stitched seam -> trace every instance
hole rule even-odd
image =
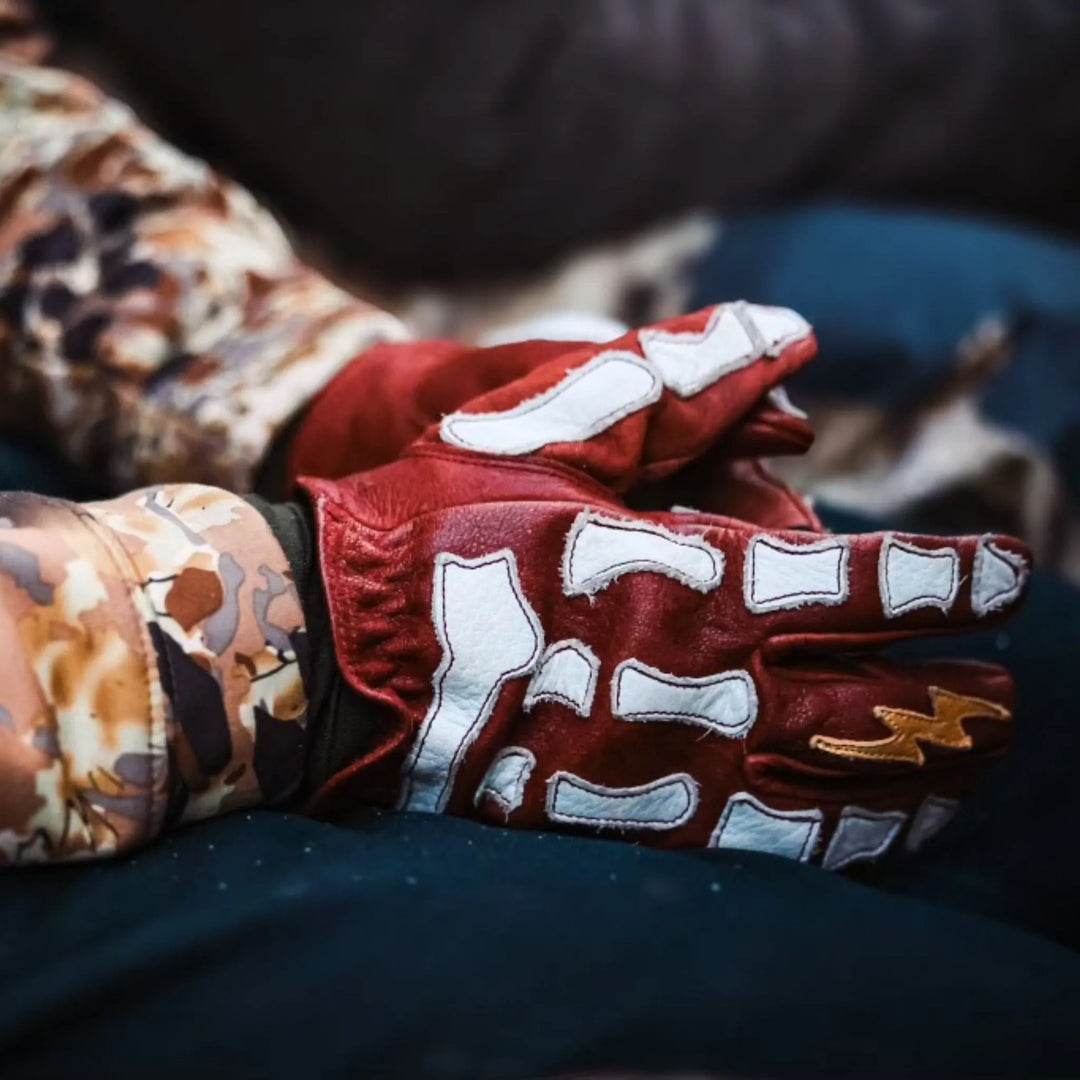
[[[730,304],[717,306],[702,331],[670,332],[651,330],[639,331],[638,338],[646,357],[655,364],[665,385],[680,397],[686,399],[697,395],[727,376],[750,366],[765,355],[764,341],[756,326],[747,315],[745,301],[735,301]],[[694,347],[703,345],[729,309],[750,340],[750,351],[734,358],[729,362],[706,369],[705,373],[692,378],[680,379],[678,372],[668,377],[655,359],[648,354],[650,344]]]
[[[523,803],[524,792],[536,764],[535,754],[523,747],[511,747],[503,750],[495,757],[474,797],[474,805],[478,805],[484,795],[494,799],[507,817]],[[522,766],[514,782],[517,797],[517,801],[513,803],[501,793],[488,785],[488,779],[497,764],[510,758],[520,758]]]
[[[679,533],[652,522],[627,520],[608,516],[587,508],[577,516],[568,533],[562,563],[563,591],[566,596],[594,595],[628,572],[654,573],[671,578],[698,592],[705,593],[713,591],[722,583],[726,560],[723,553],[711,545],[701,536]],[[574,563],[581,535],[591,524],[599,528],[662,538],[680,547],[705,553],[713,568],[713,575],[707,579],[695,578],[673,566],[650,559],[630,560],[606,567],[602,571],[575,581]]]
[[[527,711],[531,705],[546,702],[551,702],[563,704],[570,708],[579,715],[584,717],[589,714],[581,711],[583,707],[579,702],[560,692],[551,690],[545,690],[537,693],[529,698],[525,705]]]
[[[666,720],[696,722],[714,732],[732,738],[743,738],[756,723],[759,704],[756,686],[747,671],[730,671],[718,676],[690,677],[681,678],[661,671],[635,658],[629,658],[618,665],[612,679],[612,714],[614,718],[629,722],[649,722],[653,720]],[[738,682],[748,689],[748,718],[736,725],[726,725],[704,714],[674,710],[629,713],[624,711],[620,703],[622,688],[622,673],[630,669],[671,687],[710,687],[732,682]]]
[[[896,617],[918,607],[937,607],[947,612],[955,601],[960,586],[959,555],[955,549],[945,548],[932,550],[919,548],[899,540],[890,535],[884,539],[879,555],[879,592],[884,613],[889,618]],[[948,596],[943,598],[930,594],[913,597],[895,606],[892,601],[892,586],[889,574],[889,554],[894,548],[916,555],[940,561],[943,557],[949,560],[951,567],[951,575]]]
[[[850,542],[839,537],[825,541],[804,545],[790,544],[766,534],[758,534],[750,540],[749,553],[745,560],[744,579],[744,603],[751,613],[767,613],[777,610],[791,610],[810,605],[835,606],[841,605],[848,599],[850,588],[848,577],[850,558]],[[756,554],[759,544],[784,553],[798,554],[838,550],[840,557],[837,567],[837,593],[803,592],[791,592],[768,600],[758,601],[753,598],[756,581]]]
[[[507,455],[530,454],[549,446],[558,444],[584,442],[609,429],[621,420],[642,410],[659,400],[664,388],[662,378],[641,357],[626,351],[618,350],[599,354],[568,374],[552,387],[537,396],[510,409],[491,413],[471,413],[457,412],[444,417],[440,425],[441,436],[446,442],[477,453]],[[555,400],[591,372],[599,369],[614,360],[631,361],[650,375],[652,381],[650,389],[632,401],[623,404],[593,422],[573,438],[551,439],[536,445],[528,441],[511,447],[497,448],[473,444],[453,430],[454,423],[463,418],[476,420],[493,419],[519,419]]]
[[[1026,561],[996,546],[988,536],[980,537],[976,550],[974,565],[971,602],[972,608],[977,617],[982,617],[999,609],[1016,597],[1020,592],[1026,579],[1027,569]],[[996,557],[1010,568],[1016,576],[1015,584],[984,599],[977,596],[977,585],[987,560],[991,556]]]
[[[523,702],[523,709],[528,712],[534,704],[544,701],[553,701],[564,704],[569,707],[582,718],[588,718],[594,700],[600,665],[600,661],[589,647],[578,639],[566,639],[550,645],[539,661],[533,681],[540,679],[551,660],[563,652],[570,652],[586,661],[590,672],[583,702],[579,702],[555,690],[543,690],[533,693],[530,685]]]
[[[444,683],[454,663],[454,653],[445,629],[445,622],[436,617],[436,600],[439,614],[444,614],[445,566],[451,563],[467,568],[502,562],[516,603],[533,632],[535,640],[532,657],[523,668],[511,668],[504,671],[491,687],[455,750],[436,800],[436,812],[442,812],[449,798],[464,756],[490,718],[503,688],[509,679],[526,674],[536,662],[543,648],[543,631],[535,614],[524,601],[517,570],[516,559],[512,550],[504,549],[473,560],[444,552],[436,556],[438,587],[432,591],[432,620],[438,642],[443,650],[443,657],[433,679],[433,696],[417,737],[404,766],[404,780],[398,804],[400,809],[406,806],[415,789],[415,769],[443,703]]]
[[[736,806],[741,805],[749,805],[764,815],[776,821],[797,822],[813,826],[800,849],[800,862],[808,856],[807,847],[812,848],[816,843],[824,817],[823,812],[819,809],[786,812],[777,810],[766,805],[747,792],[741,792],[731,797],[709,842],[709,847],[715,847]]]
[[[673,774],[641,786],[622,788],[609,788],[603,785],[594,784],[566,771],[558,771],[549,778],[546,805],[547,816],[554,821],[572,824],[601,825],[624,829],[639,828],[662,830],[677,828],[689,821],[696,811],[699,798],[699,785],[688,773]],[[631,799],[678,784],[688,796],[688,807],[677,820],[655,819],[628,819],[585,817],[557,810],[555,806],[559,788],[564,782],[571,788],[612,799]]]

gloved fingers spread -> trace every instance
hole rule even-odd
[[[527,376],[469,402],[461,411],[450,413],[423,438],[481,454],[517,458],[530,456],[555,461],[583,472],[621,492],[643,479],[666,476],[705,452],[758,405],[763,397],[811,360],[817,348],[810,326],[792,311],[740,303],[727,304],[626,335],[612,343],[570,351],[532,370]]]

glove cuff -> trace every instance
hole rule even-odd
[[[307,502],[271,503],[257,496],[249,496],[247,501],[261,513],[288,559],[303,608],[308,633],[310,664],[304,678],[309,703],[307,723],[307,748],[302,791],[306,796],[316,792],[334,776],[364,757],[376,743],[383,718],[381,709],[346,683],[338,666],[331,626],[331,619],[320,569],[315,538],[315,522]]]

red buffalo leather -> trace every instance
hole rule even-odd
[[[1021,542],[1005,537],[826,536],[792,493],[774,488],[752,462],[720,460],[716,449],[759,428],[764,395],[813,356],[813,334],[787,312],[709,310],[600,346],[544,348],[545,357],[428,428],[397,461],[341,481],[302,480],[315,503],[320,554],[339,666],[355,690],[383,707],[384,731],[377,750],[333,778],[316,797],[315,809],[366,799],[533,828],[578,829],[668,846],[752,846],[837,867],[879,854],[902,834],[968,791],[982,766],[1006,747],[1011,732],[1012,684],[1005,670],[963,662],[903,663],[880,656],[880,647],[903,637],[985,628],[1008,614],[1023,592],[1030,560]],[[701,512],[634,512],[621,496],[644,483],[675,482],[695,458],[743,491],[762,491],[758,521]],[[750,325],[751,354],[740,355],[738,322]]]
[[[433,423],[474,398],[519,379],[541,365],[573,351],[596,346],[555,341],[535,341],[480,348],[453,342],[431,341],[380,344],[362,354],[342,371],[312,403],[291,444],[288,471],[291,479],[303,476],[337,478],[392,462]],[[745,403],[746,414],[732,424],[715,450],[726,460],[803,453],[814,437],[806,420],[763,401]],[[813,347],[804,347],[791,361],[786,370],[792,374],[813,357]]]

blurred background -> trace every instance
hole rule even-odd
[[[304,257],[345,285],[396,310],[419,336],[495,341],[520,336],[601,336],[720,300],[739,298],[794,307],[815,324],[822,355],[791,391],[819,428],[818,444],[806,459],[778,466],[798,486],[840,507],[915,529],[1005,529],[1026,536],[1041,562],[1080,582],[1080,23],[1073,0],[413,0],[228,0],[49,0],[40,6],[56,36],[56,62],[91,76],[180,146],[242,181],[279,215]]]

